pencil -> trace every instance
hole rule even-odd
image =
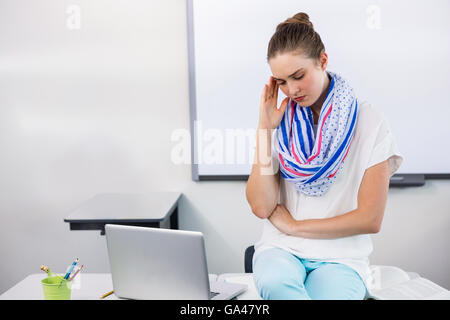
[[[107,293],[106,293],[99,298],[102,299],[114,293],[114,290],[111,291]]]
[[[69,277],[69,276],[73,270],[74,266],[78,263],[79,259],[77,257],[74,262],[72,264],[67,272],[64,277],[64,279],[68,279]]]
[[[68,279],[70,274],[73,270],[74,266],[78,263],[79,259],[77,257],[74,262],[73,262],[69,268],[69,269],[65,275],[61,280],[58,287],[60,287],[63,281],[63,280],[67,280]]]
[[[72,277],[69,277],[71,278],[67,280],[69,281],[72,281],[79,272],[80,272],[84,265],[80,265],[82,266],[74,273]]]

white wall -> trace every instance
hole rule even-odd
[[[47,70],[45,57],[57,49],[38,55],[24,49],[23,54],[31,55],[25,67],[17,64],[19,55],[10,55],[5,50],[10,39],[0,39],[0,146],[2,153],[0,160],[0,294],[31,273],[40,273],[39,266],[44,263],[57,272],[63,272],[74,257],[79,257],[87,272],[109,272],[105,240],[98,231],[69,231],[69,225],[63,222],[64,217],[82,202],[100,192],[125,192],[178,191],[183,193],[180,205],[180,228],[201,231],[205,234],[210,273],[240,272],[244,270],[243,256],[245,248],[257,240],[261,231],[261,221],[253,216],[245,199],[245,182],[192,182],[190,165],[174,165],[169,157],[174,143],[170,141],[172,131],[181,128],[189,129],[189,113],[185,0],[148,1],[146,12],[122,11],[109,20],[107,12],[101,17],[106,25],[114,21],[118,31],[130,24],[139,32],[139,21],[135,15],[149,15],[153,27],[145,30],[149,41],[141,44],[143,51],[136,55],[136,60],[143,68],[133,68],[133,62],[114,70],[114,60],[108,60],[109,49],[104,51],[105,59],[99,59],[96,68],[88,64],[75,67],[68,61],[61,61],[61,68]],[[390,190],[383,228],[374,238],[372,263],[397,265],[409,271],[415,271],[450,289],[450,263],[448,250],[450,218],[450,181],[428,181],[426,187]],[[17,28],[17,39],[27,36],[26,29],[33,30],[33,23],[21,20],[5,4],[0,12],[0,31],[14,24]],[[41,7],[30,8],[30,19],[38,17]],[[98,55],[97,51],[88,53],[86,61]],[[130,46],[140,44],[124,37]],[[85,20],[81,30],[88,29],[89,23]],[[91,73],[85,73],[87,66],[93,69]]]

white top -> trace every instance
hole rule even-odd
[[[390,177],[397,171],[403,161],[403,157],[399,152],[388,121],[383,112],[366,102],[359,103],[357,124],[350,149],[344,161],[344,166],[325,194],[321,197],[307,196],[295,189],[294,185],[280,176],[280,192],[279,203],[284,205],[296,220],[329,218],[347,213],[357,208],[357,198],[360,184],[366,169],[389,158]],[[261,239],[255,245],[254,259],[263,249],[274,247],[282,248],[301,258],[341,263],[353,268],[365,282],[369,275],[369,262],[368,258],[373,249],[370,235],[366,234],[334,239],[310,239],[286,235],[273,226],[269,220],[265,219],[263,223],[263,231]],[[277,153],[274,147],[275,135],[275,130],[272,136],[272,154],[275,173],[280,168]]]

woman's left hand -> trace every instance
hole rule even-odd
[[[270,220],[270,221],[277,229],[286,234],[291,235],[295,226],[295,225],[298,221],[294,219],[290,213],[286,208],[284,205],[280,204],[279,203],[273,212],[268,219]]]

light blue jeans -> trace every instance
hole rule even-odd
[[[276,248],[271,248],[263,251],[256,256],[253,262],[253,275],[255,284],[261,297],[266,300],[360,300],[364,299],[366,292],[366,288],[358,273],[349,267],[338,263],[330,263],[298,258],[298,257],[282,249]]]

